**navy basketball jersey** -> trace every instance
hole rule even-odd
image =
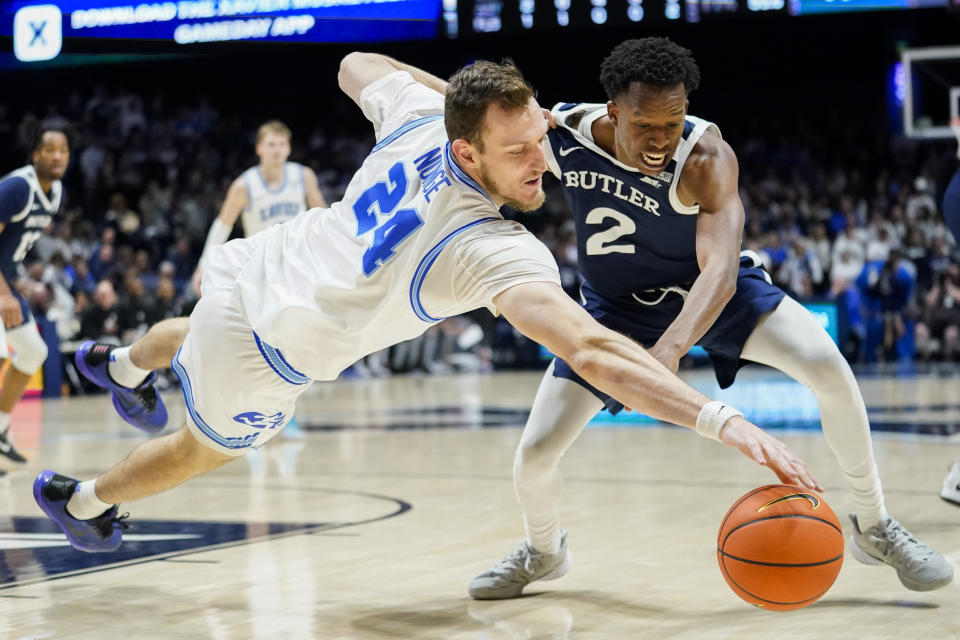
[[[607,113],[605,104],[561,103],[552,108],[559,127],[548,132],[548,144],[545,148],[550,171],[560,180],[564,196],[573,213],[577,235],[579,269],[588,287],[603,296],[612,298],[629,297],[635,293],[674,286],[690,285],[699,274],[696,252],[696,234],[698,206],[683,206],[677,195],[677,187],[684,164],[699,139],[708,130],[719,136],[719,130],[714,124],[692,116],[687,116],[681,141],[673,157],[658,176],[650,177],[620,162],[595,144],[591,130],[592,123]]]
[[[61,182],[57,180],[53,181],[49,195],[45,193],[40,186],[33,165],[27,165],[0,178],[0,223],[4,224],[0,237],[0,271],[11,286],[17,275],[18,267],[34,244],[44,231],[58,211],[61,202],[62,190]]]

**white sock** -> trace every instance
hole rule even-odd
[[[102,514],[113,506],[100,500],[97,496],[95,490],[96,479],[82,482],[77,485],[75,492],[68,501],[66,507],[67,512],[73,517],[79,520],[88,520],[96,517]]]
[[[113,350],[110,354],[110,360],[108,364],[108,372],[111,378],[117,383],[131,389],[137,387],[152,372],[138,367],[130,360],[130,347],[121,347]]]
[[[543,553],[552,554],[558,554],[561,544],[561,531],[559,525],[558,518],[554,516],[543,522],[537,522],[529,515],[525,515],[524,519],[528,543],[535,549]]]
[[[859,527],[862,532],[877,524],[888,517],[885,507],[879,474],[874,464],[871,470],[865,475],[854,475],[850,473],[844,474],[847,481],[850,493],[854,503]]]
[[[0,411],[0,434],[5,434],[8,429],[10,425],[11,419],[11,415],[12,414]]]

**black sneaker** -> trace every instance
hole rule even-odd
[[[0,434],[0,455],[4,456],[13,462],[19,464],[25,464],[27,461],[16,449],[12,444],[9,437],[9,429]]]

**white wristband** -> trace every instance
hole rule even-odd
[[[202,271],[206,260],[209,256],[211,247],[226,243],[233,228],[226,225],[217,217],[213,222],[210,228],[200,260],[198,262],[198,268]]]
[[[729,419],[736,416],[743,416],[741,412],[719,401],[711,401],[704,406],[699,413],[696,425],[696,432],[700,435],[707,438],[720,441],[720,434],[724,426]]]

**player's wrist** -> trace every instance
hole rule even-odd
[[[718,441],[722,441],[720,437],[723,430],[731,418],[742,417],[743,413],[720,401],[711,401],[704,405],[698,415],[695,431],[701,436]]]

